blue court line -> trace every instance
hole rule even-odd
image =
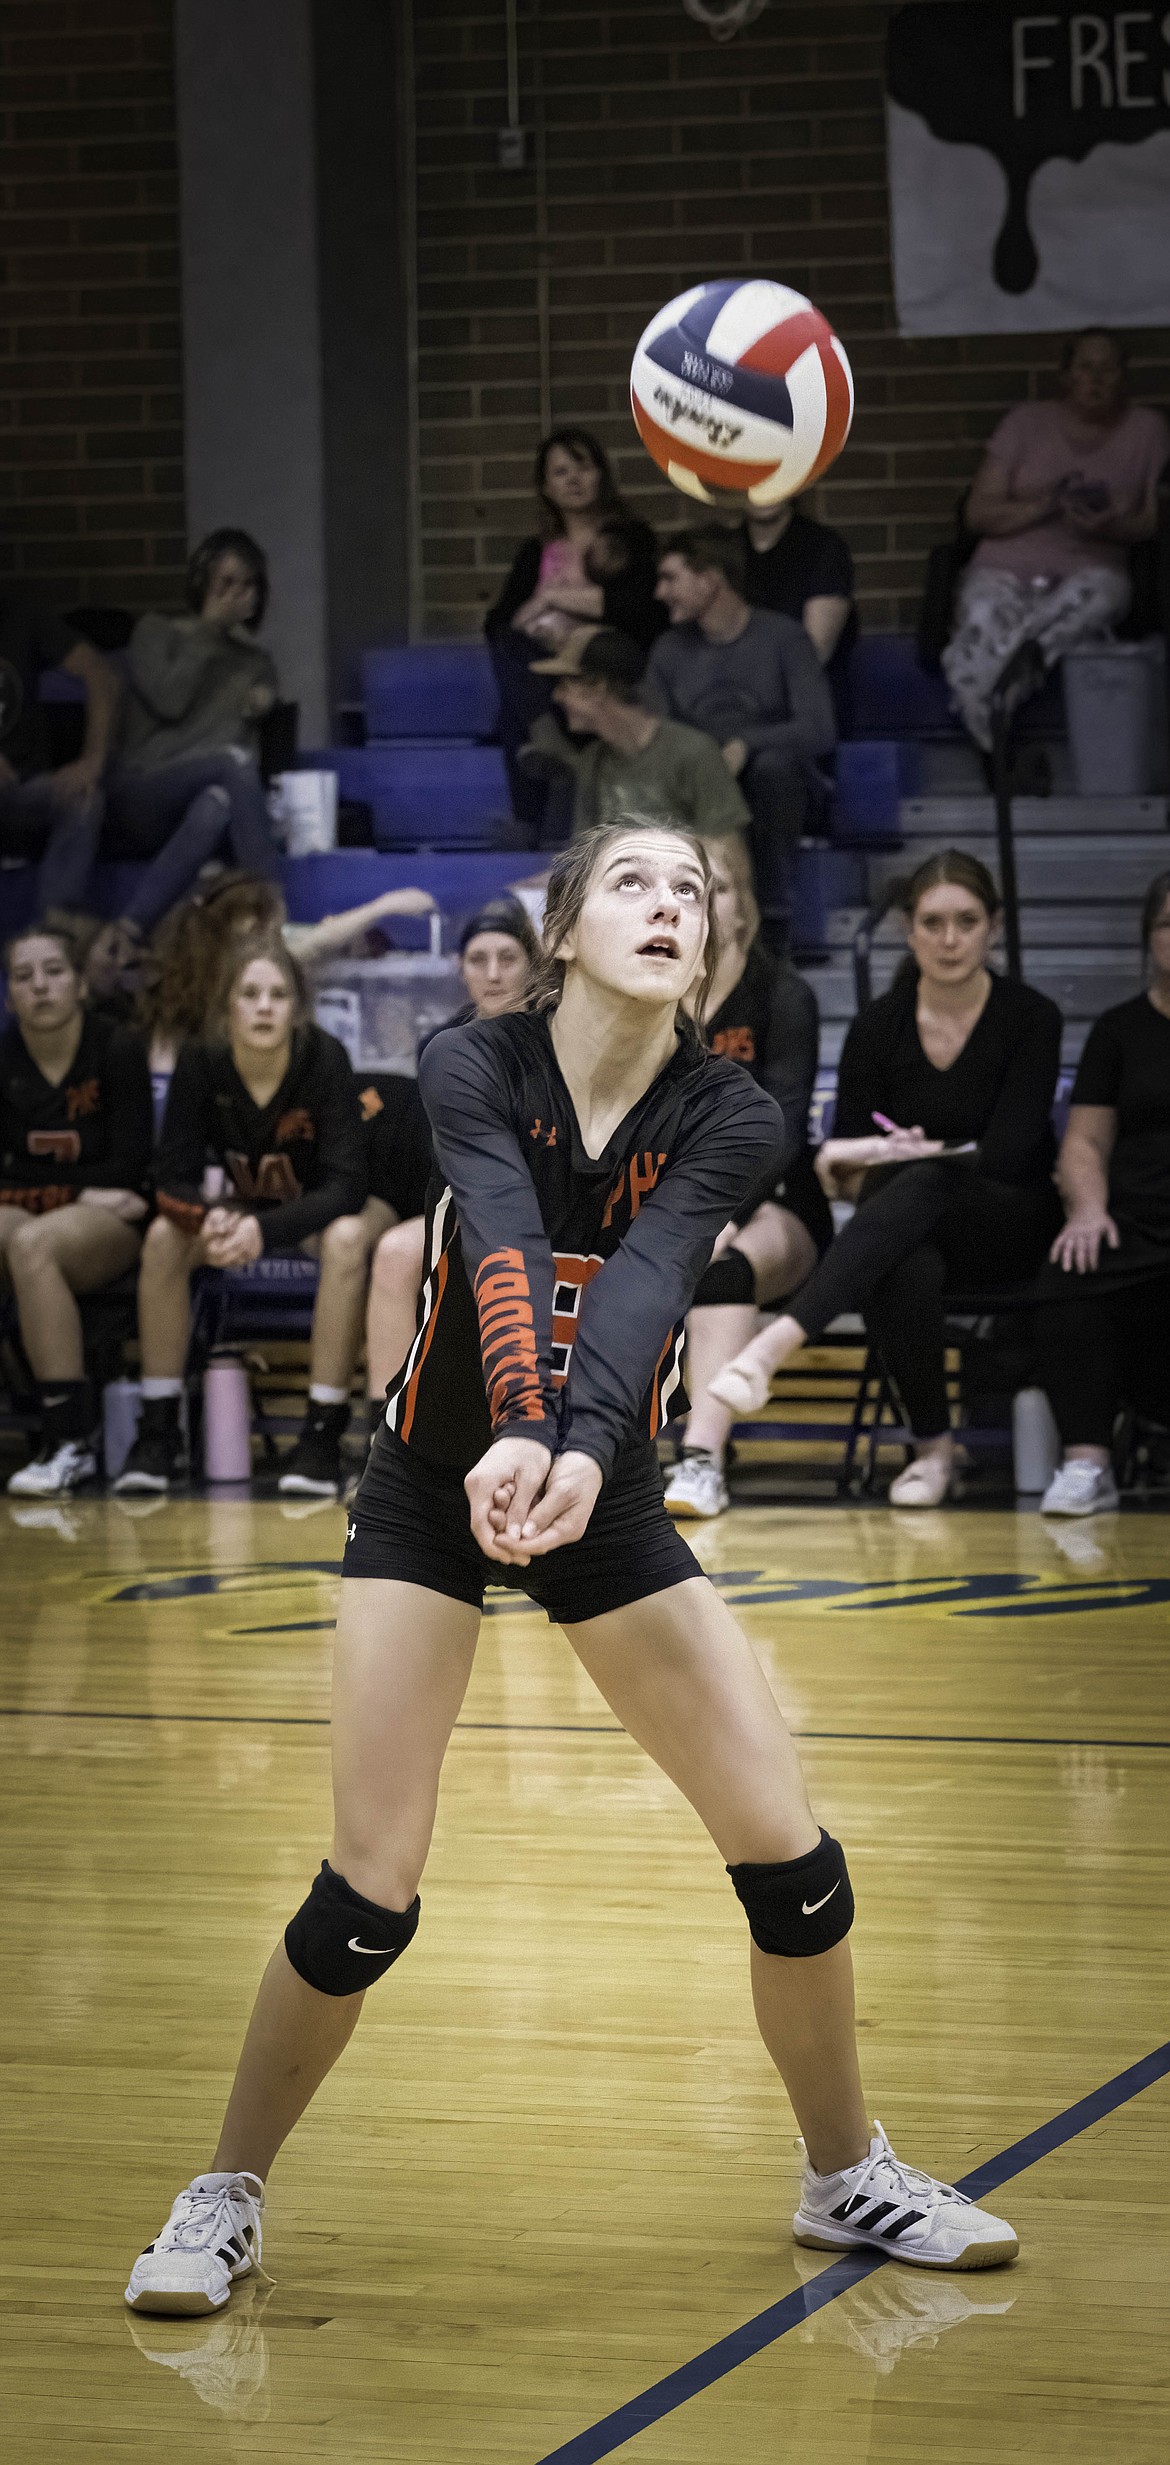
[[[1137,1751],[1170,1751],[1170,1739],[1092,1738],[954,1733],[837,1732],[794,1730],[791,1735],[803,1741],[968,1744]],[[58,1719],[80,1721],[155,1722],[188,1725],[261,1725],[329,1727],[329,1716],[259,1715],[230,1715],[138,1710],[97,1710],[69,1707],[0,1705],[0,1718]],[[627,1735],[619,1724],[519,1723],[456,1721],[455,1733],[479,1732],[517,1734],[592,1734]]]
[[[814,2280],[798,2288],[622,2406],[539,2460],[539,2465],[597,2465],[645,2429],[657,2423],[890,2262],[892,2255],[877,2251],[856,2254],[832,2263]],[[977,2201],[1058,2149],[1170,2072],[1170,2046],[1167,2042],[965,2176],[956,2187]]]

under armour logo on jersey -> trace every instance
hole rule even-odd
[[[544,1133],[542,1119],[537,1117],[534,1122],[529,1134],[531,1140],[538,1143],[543,1135],[543,1142],[546,1148],[554,1148],[557,1144],[557,1129],[555,1122],[548,1131]]]
[[[357,1529],[356,1522],[351,1519],[347,1523],[347,1535],[346,1533],[347,1544],[353,1542],[357,1536]]]

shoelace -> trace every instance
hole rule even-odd
[[[883,2193],[893,2189],[906,2205],[930,2209],[948,2200],[960,2204],[971,2204],[969,2198],[956,2189],[901,2161],[885,2143],[858,2168],[849,2170],[849,2179],[859,2196],[867,2196],[875,2186],[875,2177],[884,2176],[879,2187]]]
[[[232,2208],[233,2204],[245,2207],[248,2212],[247,2222],[254,2227],[256,2222],[255,2204],[246,2193],[222,2186],[213,2190],[199,2191],[189,2190],[179,2196],[185,2204],[181,2214],[168,2221],[166,2238],[172,2248],[188,2251],[196,2251],[217,2246],[224,2237],[235,2230]]]

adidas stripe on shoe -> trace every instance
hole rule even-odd
[[[1002,2265],[1018,2256],[1018,2239],[1008,2223],[977,2206],[960,2191],[897,2159],[880,2124],[876,2122],[868,2156],[853,2167],[824,2177],[806,2163],[793,2230],[796,2241],[819,2249],[836,2250],[869,2247],[920,2266],[964,2271]]]
[[[251,2272],[261,2258],[264,2190],[260,2179],[253,2174],[217,2173],[195,2178],[176,2198],[165,2227],[134,2264],[124,2298],[132,2311],[197,2317],[221,2309],[229,2299],[233,2282]]]

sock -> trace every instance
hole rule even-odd
[[[141,1380],[141,1389],[144,1402],[153,1402],[180,1398],[183,1391],[183,1382],[181,1377],[164,1378],[143,1376]]]
[[[386,1400],[384,1395],[367,1397],[368,1431],[371,1442],[376,1435],[385,1417]]]
[[[141,1427],[144,1431],[148,1427],[178,1434],[180,1427],[182,1408],[182,1393],[167,1393],[161,1396],[144,1394]]]
[[[325,1406],[340,1406],[349,1402],[349,1387],[334,1387],[314,1382],[310,1384],[308,1391],[310,1403]]]
[[[90,1438],[95,1425],[94,1399],[89,1379],[76,1380],[60,1379],[38,1381],[43,1438],[53,1452],[69,1441],[80,1442]]]

